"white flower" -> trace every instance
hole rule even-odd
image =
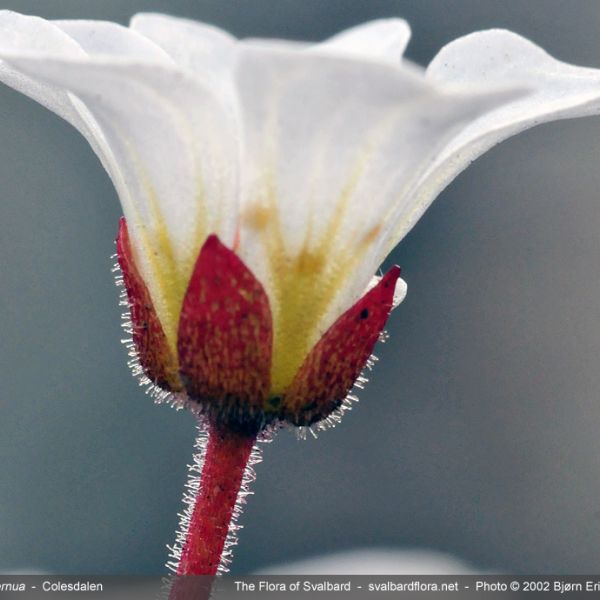
[[[346,31],[318,45],[259,40],[239,41],[220,29],[204,24],[156,14],[135,15],[129,28],[101,21],[51,21],[0,11],[0,80],[47,106],[75,126],[91,144],[115,184],[126,218],[131,243],[129,261],[136,268],[165,341],[160,360],[169,362],[168,376],[160,377],[149,368],[151,378],[166,387],[200,396],[240,394],[240,385],[251,384],[237,370],[238,387],[219,391],[216,379],[207,389],[188,384],[200,367],[183,356],[203,345],[181,323],[190,317],[185,305],[199,254],[206,241],[218,238],[224,249],[213,244],[211,252],[232,251],[246,270],[258,280],[257,297],[264,293],[269,320],[261,334],[251,330],[235,358],[255,373],[250,401],[256,412],[277,414],[288,398],[296,397],[290,420],[301,424],[327,415],[361,370],[392,303],[389,294],[381,297],[384,315],[372,327],[366,339],[340,341],[340,326],[318,363],[345,362],[334,347],[360,347],[351,366],[326,369],[316,384],[308,366],[311,354],[342,316],[360,301],[378,267],[445,186],[476,157],[502,139],[543,121],[594,114],[600,109],[600,71],[561,64],[525,38],[503,30],[482,31],[458,39],[442,49],[425,71],[400,57],[410,37],[408,25],[400,19],[373,21]],[[300,419],[298,394],[321,398],[325,382],[343,378],[327,402]],[[202,359],[232,376],[230,336],[215,359],[205,347]],[[146,341],[139,331],[136,340],[143,357]],[[246,352],[252,343],[262,351],[250,357]],[[403,282],[397,288],[398,301],[405,290]],[[182,331],[193,338],[181,341]],[[304,367],[303,383],[296,380]]]

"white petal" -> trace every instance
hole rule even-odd
[[[166,52],[147,38],[128,28],[113,22],[93,20],[56,20],[50,22],[63,31],[70,37],[89,55],[110,55],[135,58],[169,64],[173,62]]]
[[[378,60],[395,64],[399,63],[411,37],[410,27],[406,21],[396,18],[389,18],[370,21],[345,30],[321,42],[314,44],[292,40],[288,40],[261,38],[245,38],[242,42],[266,48],[285,50],[305,50],[309,52],[323,53],[331,55],[346,56]]]
[[[431,81],[443,84],[490,85],[523,83],[532,88],[532,93],[485,114],[463,128],[446,146],[415,188],[410,205],[390,243],[389,250],[408,232],[443,188],[476,158],[497,143],[532,126],[552,120],[596,114],[600,113],[600,70],[573,66],[556,60],[530,41],[512,32],[501,30],[491,30],[471,34],[453,41],[441,50],[428,67],[427,74]]]
[[[240,44],[247,44],[255,47],[262,46],[266,48],[297,51],[313,49],[319,45],[314,43],[296,40],[269,38],[264,38],[248,37],[240,40]]]
[[[172,59],[159,47],[149,40],[128,28],[113,22],[92,20],[55,20],[50,23],[65,33],[79,45],[88,56],[111,56],[135,58],[153,61],[163,64],[173,64]],[[86,136],[91,143],[122,197],[128,197],[130,193],[127,189],[126,177],[122,172],[121,166],[113,154],[112,150],[100,126],[83,103],[71,95],[71,100],[86,123],[90,131],[90,135]]]
[[[405,281],[400,277],[397,281],[394,292],[392,308],[393,309],[397,308],[404,300],[407,294],[407,285]]]
[[[244,138],[248,149],[243,194],[240,253],[268,289],[275,314],[286,309],[278,281],[291,277],[287,271],[306,269],[312,282],[296,283],[307,311],[316,313],[319,297],[328,308],[314,335],[318,335],[361,294],[382,259],[380,244],[407,191],[433,159],[441,146],[465,123],[491,107],[513,98],[514,92],[460,95],[442,92],[426,82],[421,73],[407,67],[321,55],[247,47],[241,53],[238,76]]]
[[[139,63],[101,59],[70,60],[8,54],[0,47],[0,56],[31,76],[64,87],[80,97],[100,124],[125,177],[125,186],[119,191],[138,254],[141,268],[170,341],[174,343],[178,314],[193,263],[206,234],[214,232],[227,244],[233,244],[237,216],[239,157],[238,142],[229,116],[211,90],[179,71],[154,63]]]
[[[15,52],[48,54],[67,57],[81,57],[86,55],[83,49],[71,38],[50,22],[40,18],[21,15],[12,11],[2,10],[0,14],[0,34],[1,46]],[[50,110],[56,113],[75,127],[94,145],[95,141],[86,121],[74,105],[68,93],[60,87],[33,79],[21,73],[5,62],[0,62],[0,81],[35,100]]]
[[[396,283],[393,297],[392,308],[393,309],[397,308],[403,301],[406,297],[407,293],[407,285],[405,281],[401,278],[399,278]],[[383,277],[379,275],[375,275],[370,280],[364,293],[368,292],[375,287]]]
[[[458,129],[483,111],[513,97],[512,93],[470,94],[446,94],[426,83],[418,72],[380,64],[288,52],[269,51],[262,48],[248,48],[243,52],[238,73],[248,168],[243,188],[247,198],[244,209],[250,212],[271,193],[275,195],[286,249],[293,257],[307,244],[312,245],[335,233],[329,240],[345,248],[357,245],[371,230],[386,225],[382,221],[424,169],[445,141]],[[251,219],[241,225],[250,237],[254,231]]]
[[[159,46],[181,67],[191,71],[204,80],[208,79],[214,88],[221,88],[227,96],[231,96],[231,76],[237,42],[235,38],[225,31],[210,25],[186,19],[151,13],[139,13],[132,17],[130,27]]]
[[[75,56],[81,56],[85,54],[80,47],[59,29],[50,22],[38,17],[27,16],[8,10],[0,10],[0,32],[3,47],[9,47],[16,51],[18,50],[66,57]]]
[[[351,28],[341,32],[319,44],[313,46],[311,50],[320,52],[324,51],[339,54],[346,54],[352,56],[365,57],[397,63],[399,62],[411,37],[411,32],[408,23],[401,19],[391,18],[371,21]]]
[[[29,77],[4,61],[0,61],[0,81],[35,100],[64,119],[76,128],[87,140],[118,188],[121,179],[119,169],[101,128],[80,100],[61,87]],[[14,54],[33,54],[79,58],[85,57],[86,53],[76,41],[51,22],[37,17],[24,16],[14,12],[3,10],[0,14],[0,46]]]

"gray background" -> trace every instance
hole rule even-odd
[[[381,362],[356,411],[337,429],[303,444],[284,431],[266,449],[233,568],[239,573],[273,562],[362,546],[430,548],[453,553],[480,566],[516,572],[600,572],[600,193],[600,118],[547,125],[521,135],[490,152],[457,178],[393,254],[409,285],[409,297],[390,320],[391,339],[379,352]],[[171,542],[194,435],[192,417],[152,404],[129,375],[120,343],[119,310],[109,262],[120,208],[112,186],[86,143],[63,121],[16,93],[0,88],[0,266],[2,343],[0,350],[0,569],[40,568],[60,572],[161,573],[167,544]],[[405,16],[414,28],[408,56],[424,65],[442,44],[472,30],[501,25],[526,35],[563,60],[600,67],[600,4],[592,0],[329,1],[305,0],[250,1],[16,0],[3,6],[51,18],[102,18],[124,22],[138,10],[156,10],[209,21],[240,34],[319,39],[374,16]]]

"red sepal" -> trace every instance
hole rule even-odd
[[[286,419],[297,425],[308,425],[325,417],[338,407],[347,395],[368,360],[391,311],[396,282],[400,274],[400,268],[394,265],[378,283],[336,321],[321,338],[309,353],[283,398],[283,411]]]
[[[272,345],[272,321],[268,298],[262,286],[235,253],[224,246],[215,235],[210,235],[203,245],[194,268],[182,306],[178,331],[178,350],[181,377],[190,396],[198,401],[219,421],[239,429],[259,427],[262,419],[262,405],[269,392]]]
[[[118,262],[121,269],[130,307],[134,343],[138,354],[140,363],[146,374],[151,381],[162,388],[171,391],[181,391],[181,386],[178,375],[177,365],[170,350],[160,321],[157,316],[148,290],[136,266],[131,248],[126,220],[122,217],[119,223],[119,228],[116,241]]]

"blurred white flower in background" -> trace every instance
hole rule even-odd
[[[376,548],[363,548],[344,552],[322,555],[291,562],[285,562],[266,567],[260,570],[257,574],[280,575],[308,574],[313,575],[427,575],[474,574],[484,572],[453,556],[440,552],[424,550],[403,550]]]

